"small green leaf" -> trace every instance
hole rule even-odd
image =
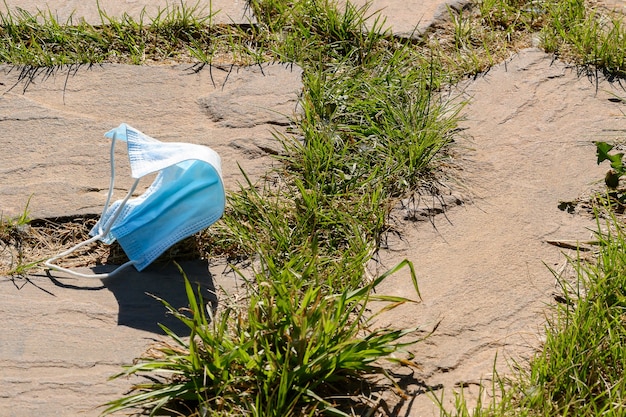
[[[609,154],[609,152],[615,147],[605,142],[596,142],[597,164],[599,164],[605,160],[609,160],[613,169],[621,176],[625,173],[623,164],[622,159],[625,153]]]
[[[619,153],[614,155],[610,155],[611,163],[611,167],[617,171],[618,175],[620,175],[624,174],[624,169],[623,165],[622,160],[624,153]]]
[[[611,145],[605,142],[596,142],[597,163],[598,165],[602,162],[606,160],[611,160],[610,156],[608,152],[613,149],[613,145]]]

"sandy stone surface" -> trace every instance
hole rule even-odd
[[[554,303],[553,295],[559,293],[550,268],[559,269],[564,261],[563,250],[547,243],[551,240],[585,241],[591,239],[596,224],[591,220],[558,209],[560,201],[571,201],[599,187],[607,167],[597,167],[593,141],[623,139],[626,129],[625,104],[614,101],[615,95],[626,97],[625,90],[604,80],[579,76],[576,71],[537,49],[527,49],[473,81],[460,85],[453,93],[470,100],[464,111],[463,132],[456,144],[462,169],[459,176],[465,188],[451,186],[454,194],[471,196],[471,202],[449,209],[445,216],[437,216],[434,221],[410,222],[411,207],[396,212],[403,240],[390,240],[390,249],[382,253],[382,264],[390,268],[405,257],[415,263],[423,304],[404,308],[388,319],[392,323],[422,324],[425,331],[440,322],[437,332],[413,350],[424,371],[414,373],[413,392],[419,394],[427,387],[445,386],[447,399],[452,399],[451,390],[467,384],[473,390],[479,382],[491,379],[494,360],[498,355],[497,370],[503,375],[508,373],[514,359],[523,365],[540,345],[546,306]],[[439,416],[427,395],[417,395],[408,410],[410,416]],[[413,293],[409,277],[404,273],[387,282],[381,292],[404,295]]]
[[[469,385],[472,392],[480,381],[490,379],[496,354],[498,371],[507,373],[507,360],[526,361],[541,342],[546,306],[552,304],[556,281],[548,269],[563,265],[563,252],[546,241],[589,239],[592,221],[558,210],[558,202],[572,200],[595,187],[607,168],[596,166],[593,141],[623,139],[626,130],[625,103],[613,98],[626,92],[602,79],[589,78],[536,49],[528,49],[474,80],[462,83],[451,91],[451,100],[468,99],[455,148],[459,168],[449,185],[452,195],[444,198],[452,207],[431,221],[414,221],[425,205],[400,207],[393,214],[402,239],[390,237],[388,249],[381,252],[379,268],[383,270],[406,258],[415,263],[423,302],[381,317],[381,323],[419,325],[427,331],[439,322],[437,331],[413,350],[423,369],[400,380],[410,397],[398,415],[415,417],[440,415],[425,391],[431,388],[449,398],[460,385]],[[6,215],[18,214],[32,194],[30,210],[38,217],[100,212],[108,185],[108,140],[101,135],[124,121],[161,140],[193,142],[211,146],[222,155],[226,187],[232,190],[240,179],[237,163],[255,178],[263,174],[273,161],[270,155],[281,150],[270,132],[286,128],[301,91],[301,70],[291,66],[268,66],[238,69],[207,67],[196,73],[187,66],[143,66],[103,65],[22,77],[18,68],[0,67],[0,210]],[[0,277],[0,415],[14,417],[67,416],[98,416],[101,404],[122,395],[133,381],[108,381],[108,377],[139,356],[160,333],[155,323],[167,321],[163,308],[145,292],[163,296],[177,306],[186,304],[179,275],[173,268],[153,265],[145,272],[108,280],[65,279],[43,273],[21,278]],[[439,1],[423,2],[374,0],[372,9],[382,8],[397,35],[431,24],[443,6]],[[225,266],[194,262],[183,265],[190,278],[208,289],[221,286],[235,292],[235,282]],[[387,282],[381,293],[412,295],[411,281],[404,271]],[[124,150],[119,150],[119,194],[129,185]],[[137,2],[118,0],[110,5],[135,14]],[[8,1],[9,5],[29,6],[36,2]],[[75,3],[55,1],[57,11]]]
[[[53,279],[43,275],[36,275],[23,279],[0,278],[0,322],[2,329],[0,340],[0,415],[10,417],[56,416],[60,417],[97,416],[103,411],[101,405],[123,394],[136,379],[109,380],[110,376],[117,373],[135,357],[142,354],[162,333],[155,323],[162,323],[183,335],[186,330],[166,315],[162,305],[146,293],[165,298],[174,306],[183,307],[187,305],[183,282],[173,265],[166,267],[152,264],[145,273],[129,272],[121,280],[55,279],[63,276],[56,272]],[[213,280],[205,262],[189,262],[182,265],[191,280],[200,284],[207,290],[214,289]],[[216,267],[218,274],[224,270]]]
[[[354,0],[350,2],[358,7],[365,7],[369,2],[369,8],[367,8],[367,15],[372,15],[368,20],[368,26],[372,27],[376,19],[379,18],[378,24],[382,25],[382,30],[390,29],[395,36],[416,38],[422,34],[429,28],[441,21],[446,20],[449,16],[449,8],[455,9],[459,9],[469,4],[469,0],[434,0],[430,1],[414,0],[407,0],[403,1],[395,0]],[[345,4],[344,0],[340,0],[340,3]]]
[[[101,212],[109,182],[109,140],[103,137],[103,133],[124,121],[161,140],[189,142],[210,146],[222,156],[225,186],[232,191],[242,179],[238,165],[253,179],[263,175],[273,163],[272,155],[282,151],[272,133],[284,131],[296,110],[301,88],[301,69],[292,65],[266,65],[248,68],[215,67],[194,71],[188,64],[176,66],[147,66],[103,65],[59,70],[52,73],[25,73],[14,67],[0,66],[0,141],[3,151],[0,155],[0,212],[5,216],[19,215],[31,194],[30,212],[36,218]],[[4,328],[0,340],[0,415],[26,417],[44,415],[67,416],[97,416],[102,410],[100,405],[124,393],[132,382],[127,380],[107,381],[109,377],[142,353],[162,333],[155,323],[164,322],[182,334],[186,331],[166,317],[163,307],[145,293],[159,295],[179,306],[187,304],[178,270],[157,265],[140,274],[132,271],[121,280],[55,280],[46,275],[32,275],[25,279],[0,278],[0,325]],[[218,272],[211,272],[204,262],[195,262],[184,267],[190,278],[209,289],[218,286],[232,288],[234,281],[224,265],[213,267]],[[118,147],[116,197],[122,197],[130,184],[127,156],[123,147]],[[213,274],[219,275],[220,281],[214,285]]]
[[[624,0],[598,0],[597,4],[609,10],[624,14],[626,11],[626,1]]]
[[[4,13],[8,10],[13,13],[21,9],[35,15],[39,12],[51,13],[60,23],[72,22],[77,23],[82,20],[93,25],[98,25],[102,24],[101,10],[109,17],[121,18],[124,14],[130,15],[135,21],[143,21],[148,23],[162,11],[174,10],[172,6],[180,6],[182,1],[152,0],[148,1],[134,0],[7,0],[0,4],[0,12]],[[212,15],[212,23],[226,23],[245,24],[255,21],[245,0],[190,0],[182,2],[189,10],[196,9],[199,15],[205,16]]]
[[[30,208],[33,217],[50,217],[100,212],[108,191],[110,174],[109,157],[110,141],[103,137],[104,133],[124,122],[159,140],[171,142],[189,142],[207,145],[219,153],[223,161],[223,176],[228,189],[235,189],[242,178],[237,163],[254,179],[262,175],[273,161],[272,156],[282,150],[271,133],[283,131],[297,110],[297,101],[302,88],[300,68],[290,65],[268,65],[245,68],[205,68],[196,73],[188,65],[143,67],[111,64],[60,70],[48,75],[43,71],[20,80],[20,69],[0,65],[0,124],[0,141],[5,151],[0,156],[0,180],[1,210],[6,217],[19,214],[32,194]],[[131,183],[125,150],[118,146],[116,186],[121,197]]]

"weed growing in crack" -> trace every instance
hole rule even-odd
[[[400,267],[409,268],[417,292],[417,281],[408,261],[368,284],[364,269],[377,245],[392,200],[413,189],[441,149],[450,142],[459,110],[450,107],[431,89],[442,84],[432,65],[411,48],[391,42],[376,30],[364,31],[363,10],[350,6],[342,12],[330,4],[302,1],[290,6],[289,21],[282,15],[276,21],[262,22],[259,29],[280,33],[304,72],[303,114],[292,121],[296,135],[278,136],[286,150],[279,158],[284,164],[258,185],[247,179],[238,192],[229,196],[227,212],[220,223],[205,234],[213,250],[235,257],[255,256],[261,266],[251,285],[249,308],[244,312],[227,311],[209,324],[190,295],[190,309],[201,324],[192,328],[191,339],[178,349],[162,348],[158,360],[146,360],[123,374],[171,372],[173,377],[137,385],[136,393],[111,403],[106,412],[128,407],[145,406],[152,412],[182,400],[191,412],[219,412],[263,416],[288,416],[322,412],[345,416],[332,399],[336,385],[374,374],[387,374],[379,360],[390,359],[397,364],[410,366],[411,360],[389,357],[401,347],[420,339],[404,339],[417,329],[373,329],[370,322],[377,314],[365,314],[368,301],[383,302],[382,312],[410,301],[406,298],[381,296],[371,291]],[[172,311],[178,317],[193,325],[194,320]],[[283,49],[276,44],[273,53],[284,56]],[[207,357],[195,358],[201,349],[207,349]],[[225,368],[213,369],[214,364],[224,364]],[[181,338],[170,334],[179,345]],[[199,337],[203,346],[194,344]]]
[[[44,260],[31,260],[25,255],[24,250],[25,242],[29,237],[29,228],[30,218],[28,209],[32,195],[28,200],[23,211],[19,216],[11,218],[3,218],[0,214],[0,275],[10,275],[8,276],[22,275],[43,261]]]
[[[346,393],[351,385],[366,384],[368,375],[385,373],[384,360],[408,366],[416,366],[401,350],[424,337],[415,329],[373,328],[372,323],[377,315],[408,302],[418,302],[408,298],[376,294],[374,290],[391,275],[404,267],[410,270],[418,298],[419,294],[412,265],[406,261],[363,286],[334,293],[326,291],[323,282],[342,279],[336,276],[326,276],[329,271],[321,264],[312,250],[309,257],[295,257],[282,266],[264,264],[256,274],[246,312],[226,308],[215,314],[184,277],[190,309],[180,311],[161,300],[170,313],[183,322],[190,330],[190,337],[181,337],[162,325],[170,340],[159,343],[143,357],[115,377],[135,375],[148,376],[146,380],[135,384],[131,394],[109,403],[104,415],[128,408],[144,408],[151,413],[175,410],[190,415],[227,415],[275,417],[315,414],[319,411],[332,415],[349,417],[332,398],[332,393]],[[378,313],[368,312],[371,302],[377,302]]]
[[[622,176],[626,175],[626,169],[623,165],[623,153],[608,153],[615,147],[605,142],[596,142],[596,147],[597,161],[598,165],[605,161],[609,161],[611,168],[607,173],[605,177],[605,184],[611,189],[616,189]]]
[[[615,12],[601,11],[580,0],[547,1],[544,6],[546,22],[541,31],[542,46],[549,52],[553,52],[562,59],[572,61],[587,67],[589,71],[600,70],[613,76],[623,76],[626,72],[626,52],[623,47],[626,32],[622,15]]]

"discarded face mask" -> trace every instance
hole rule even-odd
[[[111,139],[111,176],[109,192],[101,217],[89,234],[93,237],[45,261],[47,267],[76,276],[102,278],[111,277],[132,264],[140,272],[175,243],[211,225],[223,215],[225,204],[225,194],[221,172],[221,161],[218,154],[206,146],[184,143],[172,143],[160,142],[125,124],[104,134]],[[70,254],[80,248],[99,240],[108,244],[117,240],[130,260],[112,272],[104,274],[84,274],[53,264],[53,262]],[[127,142],[132,177],[136,180],[124,198],[110,204],[115,178],[114,151],[117,139]],[[142,177],[159,172],[147,191],[137,198],[130,198]]]

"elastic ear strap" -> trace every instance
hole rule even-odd
[[[115,154],[114,152],[117,139],[117,133],[115,132],[112,139],[110,150],[110,163],[111,171],[110,184],[108,192],[106,201],[104,205],[102,213],[100,218],[102,218],[106,212],[109,206],[113,191],[114,187],[115,179]],[[99,234],[102,233],[102,225],[100,225]],[[108,234],[108,230],[105,234],[104,235]]]
[[[45,265],[51,269],[54,270],[66,273],[73,276],[83,278],[96,278],[103,279],[112,277],[116,275],[123,270],[130,266],[135,264],[135,261],[129,261],[115,269],[115,270],[109,273],[91,274],[85,274],[77,272],[73,270],[55,265],[50,263],[53,259],[45,262]]]
[[[98,234],[99,238],[100,237],[106,236],[110,231],[113,225],[121,213],[123,208],[126,204],[128,200],[132,195],[138,185],[140,179],[136,179],[128,192],[122,201],[114,214],[104,226],[104,230],[101,230]],[[106,210],[108,203],[105,207],[105,212],[103,212],[103,217]]]
[[[69,255],[80,248],[96,241],[109,233],[112,227],[128,200],[132,195],[138,184],[141,179],[136,179],[132,186],[112,217],[98,234],[87,240],[79,243],[67,250],[51,258],[44,262],[45,266],[51,269],[67,273],[74,276],[85,278],[104,278],[111,277],[127,267],[136,263],[135,261],[129,261],[119,267],[110,273],[96,274],[84,274],[53,264],[54,261]],[[108,205],[108,201],[105,207],[105,212]],[[110,198],[111,191],[109,191],[109,196]]]

